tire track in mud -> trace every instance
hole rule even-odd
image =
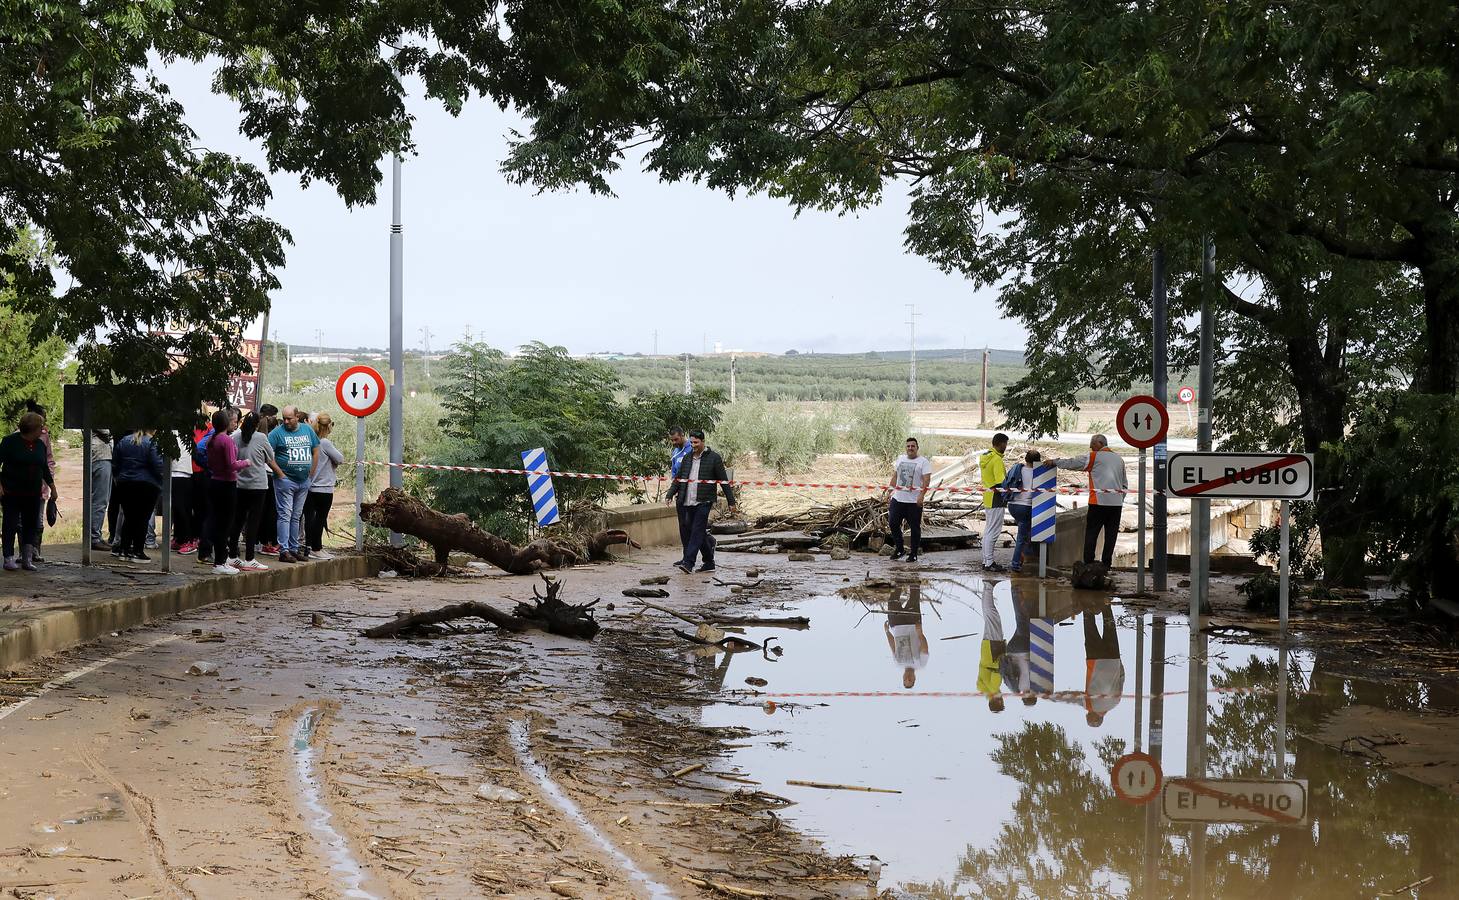
[[[97,777],[107,782],[123,798],[143,833],[153,870],[172,888],[174,895],[191,900],[197,900],[197,896],[171,868],[168,863],[166,847],[156,823],[156,806],[153,800],[119,779],[105,764],[88,751],[81,749],[79,756],[88,769]]]

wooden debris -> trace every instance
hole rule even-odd
[[[670,592],[661,588],[638,587],[624,589],[621,593],[625,596],[633,598],[656,598],[660,599],[670,597]]]
[[[678,778],[704,768],[704,763],[696,763],[684,767],[672,773],[669,777],[674,778]]]
[[[763,891],[730,885],[705,879],[689,876],[682,876],[683,881],[694,886],[711,890],[731,896],[749,898],[768,898],[774,895]]]
[[[790,785],[801,786],[830,790],[840,790],[883,793],[901,794],[901,790],[852,785],[801,780],[787,780],[786,784]]]
[[[569,637],[591,640],[601,628],[593,617],[592,608],[598,601],[576,605],[567,603],[558,598],[564,582],[543,575],[547,588],[546,597],[538,593],[534,585],[535,604],[518,603],[512,615],[483,603],[467,602],[420,613],[412,613],[363,631],[364,636],[372,638],[394,637],[421,630],[426,627],[462,618],[481,618],[504,630],[518,632],[534,628]]]

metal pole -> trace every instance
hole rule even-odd
[[[737,358],[731,355],[730,364],[729,401],[733,404],[737,399]]]
[[[1147,466],[1147,454],[1145,448],[1141,448],[1139,453],[1137,511],[1138,554],[1137,563],[1137,594],[1144,594],[1145,590],[1146,542],[1146,508]]]
[[[285,376],[286,374],[284,389],[282,393],[289,394],[292,390],[291,365],[292,359],[291,345],[285,344]]]
[[[92,431],[89,427],[81,430],[81,439],[83,447],[82,494],[82,505],[84,525],[81,538],[81,561],[83,566],[90,566],[92,562],[92,497],[93,491],[91,473],[93,455],[91,443]]]
[[[908,323],[910,331],[910,354],[908,404],[915,404],[917,400],[916,347],[915,330],[915,321],[917,314],[915,304],[905,304],[909,311]]]
[[[1188,722],[1187,720],[1187,776],[1193,778],[1203,778],[1206,773],[1205,747],[1206,729],[1207,637],[1192,623],[1190,633]],[[1205,859],[1207,827],[1204,823],[1193,826],[1191,845],[1190,880],[1189,896],[1194,900],[1205,897]]]
[[[1145,658],[1144,647],[1144,640],[1143,613],[1137,614],[1135,691],[1134,748],[1138,753],[1143,745],[1141,736],[1144,698],[1143,691]]]
[[[392,158],[392,220],[389,246],[390,278],[390,358],[392,385],[389,393],[390,415],[389,438],[389,458],[391,463],[389,481],[391,487],[399,489],[403,484],[403,471],[400,466],[403,461],[403,237],[401,218],[401,158],[397,155]],[[404,540],[400,534],[392,532],[390,540],[393,546],[401,546]]]
[[[980,425],[987,422],[986,410],[988,386],[989,351],[985,347],[982,357],[981,383],[980,406]]]
[[[1153,354],[1153,394],[1163,404],[1167,401],[1168,390],[1166,367],[1167,345],[1167,309],[1165,252],[1163,247],[1155,247],[1152,260]],[[1155,445],[1154,478],[1155,494],[1153,506],[1154,523],[1153,572],[1153,589],[1159,593],[1168,590],[1167,569],[1167,505],[1164,491],[1167,484],[1167,446],[1164,440]]]
[[[1290,542],[1290,501],[1282,500],[1280,506],[1280,548],[1279,597],[1279,624],[1281,641],[1285,644],[1287,637],[1289,610],[1289,564]]]
[[[1212,450],[1212,434],[1211,411],[1213,399],[1215,320],[1212,298],[1215,288],[1215,248],[1212,239],[1206,238],[1203,244],[1200,327],[1199,388],[1198,400],[1200,407],[1197,424],[1197,450],[1205,452]],[[1192,590],[1191,594],[1193,615],[1212,615],[1209,584],[1210,564],[1210,500],[1199,499],[1192,502],[1192,537],[1196,536],[1195,527],[1198,522],[1200,541],[1193,549]]]
[[[1163,708],[1165,653],[1165,618],[1156,614],[1152,619],[1150,673],[1150,713],[1148,739],[1149,754],[1160,764],[1163,760]],[[1159,838],[1160,803],[1147,803],[1144,837],[1144,851],[1143,896],[1148,899],[1160,896],[1157,886],[1159,849],[1163,843]]]
[[[1039,576],[1041,579],[1046,577],[1047,551],[1047,542],[1040,542],[1039,549]]]
[[[357,417],[355,459],[356,466],[355,479],[355,542],[357,551],[364,551],[364,535],[361,508],[362,499],[365,489],[365,456],[366,428],[364,417]]]
[[[171,573],[172,515],[172,477],[170,472],[163,478],[162,497],[162,532],[159,538],[161,557],[161,568],[164,573]]]
[[[689,361],[690,357],[688,353],[684,353],[684,393],[686,396],[691,394],[692,390]]]
[[[1285,771],[1286,749],[1287,693],[1288,689],[1287,660],[1288,648],[1283,644],[1279,651],[1279,662],[1277,706],[1276,753],[1276,766],[1274,775],[1275,779],[1283,779]]]

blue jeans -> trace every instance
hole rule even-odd
[[[109,459],[103,460],[93,459],[90,472],[91,490],[91,506],[89,518],[89,540],[93,543],[99,542],[102,538],[112,491],[112,464]]]
[[[1010,567],[1011,571],[1020,571],[1023,563],[1024,553],[1030,541],[1032,518],[1032,505],[1011,505],[1007,508],[1017,524],[1017,532]]]
[[[304,507],[308,496],[310,485],[308,481],[296,481],[288,477],[274,480],[277,517],[277,540],[282,552],[296,553],[302,550],[303,545],[302,522]]]

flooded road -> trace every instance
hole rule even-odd
[[[699,661],[703,678],[732,696],[755,689],[778,704],[773,714],[737,706],[708,706],[705,723],[757,729],[730,757],[741,772],[799,803],[783,815],[834,851],[882,861],[882,883],[910,897],[1373,897],[1414,885],[1403,896],[1452,897],[1459,893],[1459,852],[1443,836],[1459,814],[1459,800],[1303,737],[1335,710],[1356,702],[1435,709],[1453,708],[1451,691],[1392,688],[1324,676],[1318,654],[1191,635],[1184,618],[1137,613],[1095,596],[1039,587],[1037,581],[962,577],[855,591],[855,598],[827,595],[775,609],[810,617],[806,632],[748,628],[750,640],[778,637],[786,653],[776,661],[754,652]],[[1122,801],[1111,786],[1111,771],[1121,755],[1145,751],[1172,777],[1306,780],[1307,811],[1301,824],[1185,824],[1166,820],[1160,794],[1144,807]],[[796,786],[794,780],[900,791],[885,793]]]

